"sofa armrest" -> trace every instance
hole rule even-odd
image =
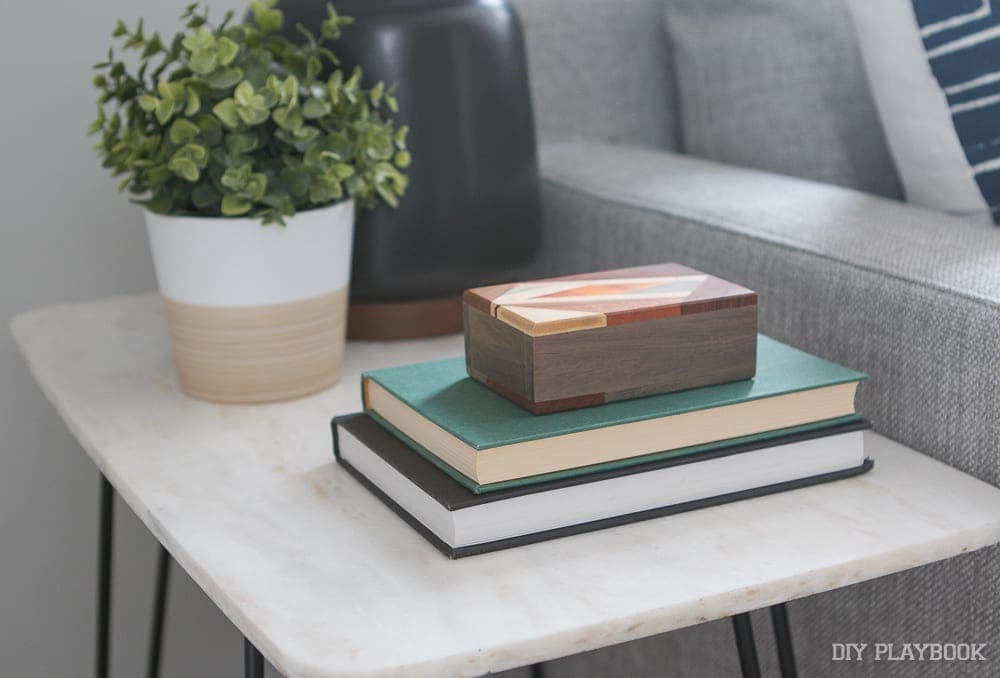
[[[743,284],[760,293],[760,330],[778,339],[868,373],[871,378],[861,389],[858,406],[878,431],[998,486],[1000,481],[1000,229],[846,189],[760,171],[737,168],[665,152],[598,144],[566,143],[541,148],[546,241],[537,274],[558,274],[665,261],[678,261]]]
[[[673,74],[669,61],[662,0],[514,0],[513,4],[521,19],[525,36],[536,125],[542,143],[580,139],[633,144],[659,148],[675,148],[677,135]]]

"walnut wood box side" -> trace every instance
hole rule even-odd
[[[533,337],[466,302],[463,308],[467,370],[469,375],[533,413],[543,414],[654,394],[751,378],[755,374],[756,356],[757,316],[756,294],[739,306],[595,328]]]

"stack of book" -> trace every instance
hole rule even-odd
[[[872,467],[865,455],[862,432],[869,424],[854,410],[855,391],[865,375],[756,334],[756,294],[675,264],[472,290],[466,293],[466,357],[371,371],[361,377],[365,412],[334,419],[334,450],[339,462],[447,556],[461,557],[857,475]]]

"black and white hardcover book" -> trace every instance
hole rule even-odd
[[[334,452],[339,463],[447,556],[455,558],[546,540],[853,476],[869,470],[874,463],[865,457],[863,433],[869,422],[861,421],[632,466],[601,471],[543,483],[476,494],[447,475],[363,413],[336,418],[333,422]]]

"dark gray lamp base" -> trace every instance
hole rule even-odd
[[[400,111],[396,122],[412,127],[407,142],[412,155],[409,186],[398,210],[382,206],[359,215],[355,233],[351,293],[350,336],[382,339],[426,336],[461,330],[461,313],[457,298],[466,288],[519,279],[539,248],[540,237],[539,189],[534,127],[521,25],[511,6],[499,0],[336,0],[337,12],[356,19],[332,46],[347,73],[357,65],[363,66],[367,86],[379,80],[395,85]],[[284,31],[291,40],[302,38],[294,28],[298,22],[315,33],[326,16],[325,3],[314,0],[281,0],[279,6],[285,13]]]

